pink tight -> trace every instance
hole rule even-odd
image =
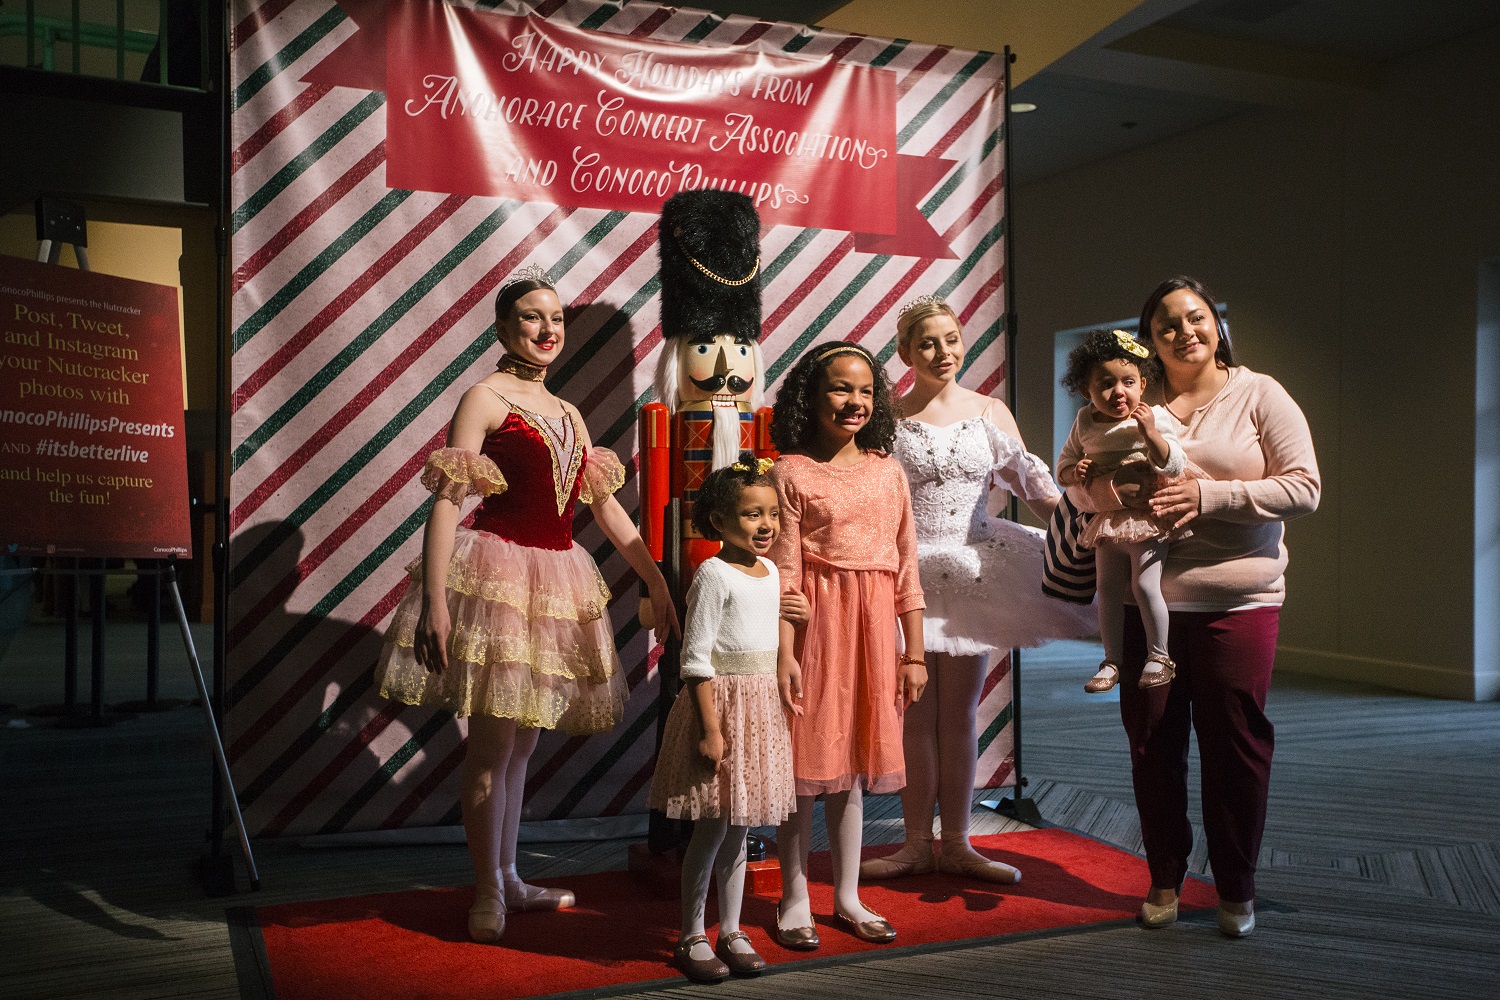
[[[519,827],[528,761],[538,743],[539,729],[518,726],[515,720],[482,715],[469,717],[467,747],[462,769],[461,802],[463,821],[477,887],[498,891],[502,888],[502,872],[515,870]]]
[[[944,844],[967,849],[972,798],[977,762],[977,739],[976,718],[987,665],[986,656],[959,656],[937,653],[929,654],[934,667],[921,700],[906,707],[903,738],[907,783],[901,794],[907,844],[931,850],[933,806],[939,810]]]

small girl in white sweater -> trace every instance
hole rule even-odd
[[[777,685],[780,585],[777,566],[765,557],[780,530],[777,493],[766,474],[770,459],[738,464],[710,473],[695,497],[692,522],[703,537],[723,542],[720,553],[700,565],[688,593],[680,672],[685,685],[668,715],[648,804],[670,817],[696,820],[682,868],[682,928],[673,963],[694,982],[716,982],[731,973],[754,976],[766,966],[738,925],[746,870],[746,835],[750,826],[778,825],[796,809],[789,731]],[[711,875],[717,876],[720,925],[717,946],[710,950],[705,931],[705,906]]]
[[[1165,413],[1140,401],[1146,381],[1143,365],[1150,352],[1124,331],[1093,331],[1069,356],[1063,387],[1090,400],[1079,412],[1057,462],[1057,478],[1061,485],[1087,487],[1093,478],[1113,472],[1126,463],[1147,461],[1161,478],[1181,477],[1186,464],[1182,447],[1167,424]],[[1176,668],[1166,648],[1170,614],[1160,588],[1168,534],[1147,509],[1127,508],[1092,514],[1079,543],[1095,549],[1099,625],[1106,658],[1084,688],[1091,693],[1109,692],[1118,683],[1123,655],[1124,604],[1128,589],[1134,592],[1149,647],[1139,686],[1142,690],[1171,684]]]

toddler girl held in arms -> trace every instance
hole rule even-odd
[[[1058,481],[1065,487],[1088,487],[1093,479],[1135,462],[1148,462],[1161,479],[1181,477],[1185,466],[1183,451],[1160,408],[1142,403],[1148,350],[1123,331],[1094,331],[1070,355],[1062,386],[1090,401],[1081,408],[1058,460]],[[1123,656],[1124,603],[1129,589],[1139,606],[1149,649],[1139,685],[1144,690],[1171,683],[1176,669],[1165,647],[1170,617],[1160,586],[1168,534],[1147,509],[1128,508],[1092,514],[1079,543],[1095,550],[1099,625],[1105,658],[1084,689],[1091,693],[1107,692],[1118,684]]]

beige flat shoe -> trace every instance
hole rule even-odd
[[[468,929],[471,940],[477,943],[494,944],[499,942],[504,933],[506,913],[506,904],[494,888],[476,888],[476,899],[468,914]]]
[[[961,853],[939,849],[937,857],[937,870],[941,873],[1000,884],[1018,884],[1022,878],[1020,870],[1006,864],[986,858],[969,848],[967,852]]]
[[[932,849],[932,840],[909,842],[891,855],[863,860],[860,865],[859,876],[861,880],[885,880],[920,874],[927,874],[938,870]]]
[[[570,909],[576,904],[576,898],[572,890],[557,888],[545,888],[522,883],[512,883],[505,886],[505,905],[508,910],[517,912]]]

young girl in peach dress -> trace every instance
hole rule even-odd
[[[792,718],[793,769],[798,800],[797,812],[777,829],[784,895],[778,908],[777,938],[784,947],[808,951],[818,946],[807,887],[806,866],[814,797],[822,794],[834,871],[834,920],[863,940],[880,943],[893,941],[897,931],[858,899],[863,792],[892,793],[906,784],[901,719],[905,705],[919,698],[927,680],[922,631],[923,596],[918,577],[916,536],[907,479],[899,463],[888,455],[896,432],[893,409],[884,370],[869,352],[850,343],[832,342],[812,347],[788,373],[777,398],[771,434],[780,455],[771,472],[780,501],[781,533],[772,551],[784,589],[801,590],[810,608],[808,623],[799,630],[783,620],[779,681]],[[898,652],[896,623],[899,618],[905,652]]]

